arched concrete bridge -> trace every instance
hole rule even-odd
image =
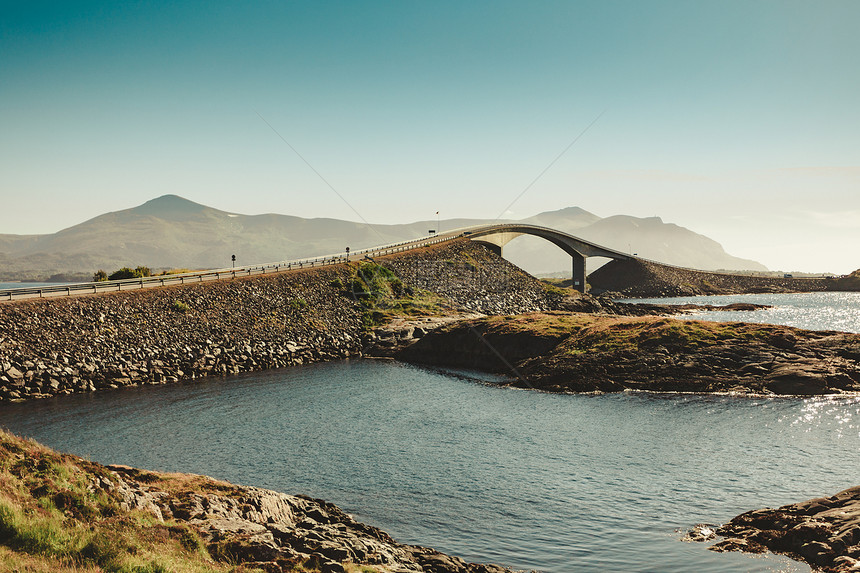
[[[515,223],[504,223],[467,227],[412,240],[355,251],[338,253],[309,258],[185,273],[181,274],[97,282],[55,285],[0,290],[0,301],[24,298],[65,296],[147,288],[187,283],[229,279],[256,274],[274,273],[339,264],[367,256],[379,256],[397,253],[464,238],[485,244],[501,256],[504,245],[520,235],[528,234],[542,238],[556,245],[571,256],[573,285],[578,290],[585,292],[585,258],[595,256],[628,260],[636,257],[595,244],[551,228]]]
[[[551,228],[525,224],[510,223],[471,227],[459,230],[461,236],[466,236],[474,241],[485,244],[501,256],[503,248],[510,241],[522,235],[530,235],[542,238],[554,244],[571,256],[572,262],[572,285],[576,289],[584,293],[586,283],[585,258],[595,256],[625,260],[634,258],[630,255],[592,243],[566,233]]]

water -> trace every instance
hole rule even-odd
[[[860,292],[822,292],[820,293],[798,293],[731,295],[641,299],[619,299],[623,302],[645,302],[663,304],[701,304],[722,305],[738,302],[744,302],[771,305],[775,308],[752,311],[715,311],[695,313],[683,316],[694,319],[721,321],[739,321],[785,325],[814,330],[836,330],[860,333]]]
[[[0,290],[23,288],[34,288],[44,286],[55,286],[66,283],[56,283],[34,282],[0,282]]]
[[[104,463],[118,463],[157,470],[202,473],[238,483],[315,496],[333,501],[362,520],[383,528],[400,541],[427,545],[468,559],[554,573],[577,571],[809,571],[807,567],[783,557],[712,553],[703,544],[681,543],[679,531],[700,522],[721,523],[743,511],[826,495],[857,484],[860,443],[860,399],[776,399],[638,394],[593,396],[552,394],[504,388],[452,375],[389,362],[348,361],[167,386],[129,389],[2,406],[0,424],[56,448]]]

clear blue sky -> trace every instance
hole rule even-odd
[[[170,193],[228,211],[358,219],[355,213],[259,118],[264,117],[369,223],[391,223],[445,217],[497,217],[566,146],[601,116],[504,216],[516,218],[575,205],[599,215],[658,216],[716,239],[733,255],[757,259],[773,269],[846,272],[860,267],[860,1],[840,1],[473,1],[50,2],[0,0],[0,233],[48,233]]]

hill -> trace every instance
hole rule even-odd
[[[234,253],[240,264],[271,262],[341,252],[349,245],[353,250],[421,237],[437,226],[436,220],[397,225],[373,225],[329,218],[310,219],[278,214],[247,215],[222,211],[173,195],[165,195],[133,208],[104,214],[53,234],[43,235],[0,235],[0,280],[44,280],[59,274],[89,277],[97,269],[111,270],[125,266],[144,265],[153,268],[220,268],[230,266]],[[533,216],[523,222],[556,228],[622,251],[632,248],[642,256],[671,264],[706,269],[740,269],[765,270],[761,264],[729,256],[715,241],[676,225],[665,224],[657,218],[639,219],[621,215],[603,219],[576,206]],[[541,240],[523,237],[505,248],[506,257],[533,274],[567,270],[570,264],[568,256]],[[492,222],[480,219],[450,219],[439,222],[442,230]]]

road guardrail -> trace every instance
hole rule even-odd
[[[0,301],[9,301],[30,298],[41,298],[93,294],[150,288],[181,284],[190,284],[215,280],[233,279],[239,277],[273,273],[335,265],[367,256],[382,256],[452,240],[463,235],[459,230],[442,234],[356,251],[338,253],[309,258],[193,272],[128,279],[7,289],[0,290]]]

